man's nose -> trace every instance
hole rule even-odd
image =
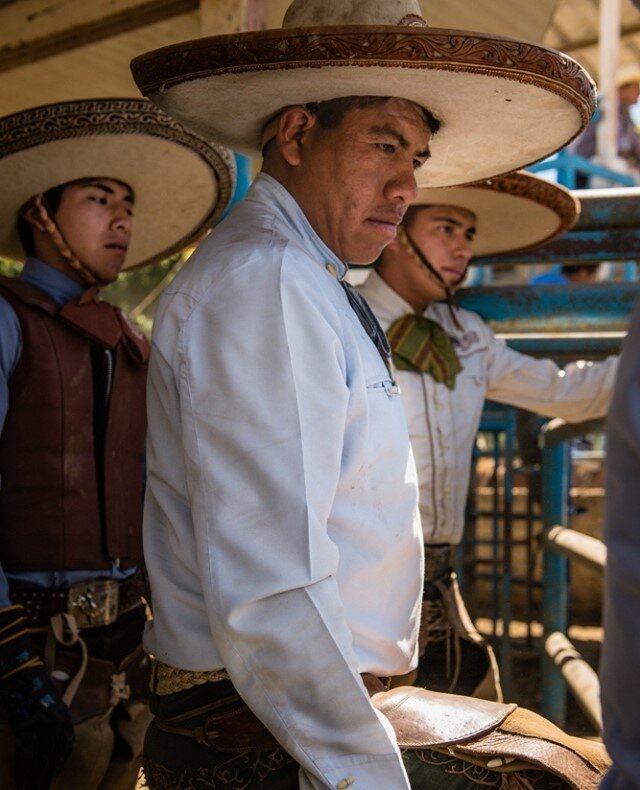
[[[464,258],[467,264],[471,258],[473,253],[471,243],[469,239],[464,236],[457,236],[457,242],[455,246],[455,250],[458,255]]]
[[[414,169],[412,165],[402,166],[387,183],[385,194],[387,198],[396,202],[400,199],[407,206],[417,198],[418,190]]]
[[[112,227],[115,229],[122,230],[128,233],[131,231],[132,223],[132,219],[129,208],[124,206],[118,208],[115,213],[112,222]]]

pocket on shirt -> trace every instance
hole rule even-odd
[[[389,398],[392,398],[400,394],[400,389],[398,384],[387,375],[383,377],[378,376],[367,379],[367,393],[372,396],[385,395]]]
[[[486,376],[487,364],[486,355],[488,350],[485,345],[477,345],[465,352],[458,354],[458,358],[462,366],[462,370],[458,375],[462,381],[472,383],[478,387],[486,386]]]

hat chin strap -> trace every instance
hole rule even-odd
[[[23,214],[30,208],[34,209],[38,218],[42,223],[55,248],[64,261],[75,271],[76,271],[91,289],[108,283],[97,278],[75,254],[67,243],[59,227],[49,213],[43,193],[39,193],[29,200],[22,209]]]
[[[461,331],[463,328],[458,320],[455,310],[459,309],[455,299],[455,289],[464,279],[464,274],[452,285],[447,284],[443,278],[409,234],[407,230],[404,226],[399,226],[398,231],[398,239],[410,256],[416,259],[427,271],[431,278],[444,290],[447,302],[452,319],[456,327]]]

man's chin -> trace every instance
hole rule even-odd
[[[89,272],[103,287],[111,284],[117,280],[123,268],[124,262],[124,258],[116,264],[111,264],[98,267],[86,266]]]
[[[358,250],[354,250],[347,258],[346,261],[349,266],[368,266],[375,262],[380,256],[386,245],[385,243],[381,245],[369,245]]]

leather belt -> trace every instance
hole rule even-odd
[[[165,719],[155,718],[154,725],[160,730],[167,733],[194,739],[201,745],[214,748],[220,751],[258,751],[280,747],[280,744],[266,727],[244,703],[238,695],[233,694],[220,700],[182,715]],[[202,723],[194,724],[194,716],[205,717]]]
[[[62,589],[12,589],[10,595],[13,603],[22,605],[27,613],[27,627],[42,627],[48,625],[51,618],[58,614],[69,614],[74,617],[79,628],[84,629],[111,625],[122,614],[142,604],[145,593],[145,584],[142,572],[138,571],[131,578],[121,581],[110,579],[86,582]]]

